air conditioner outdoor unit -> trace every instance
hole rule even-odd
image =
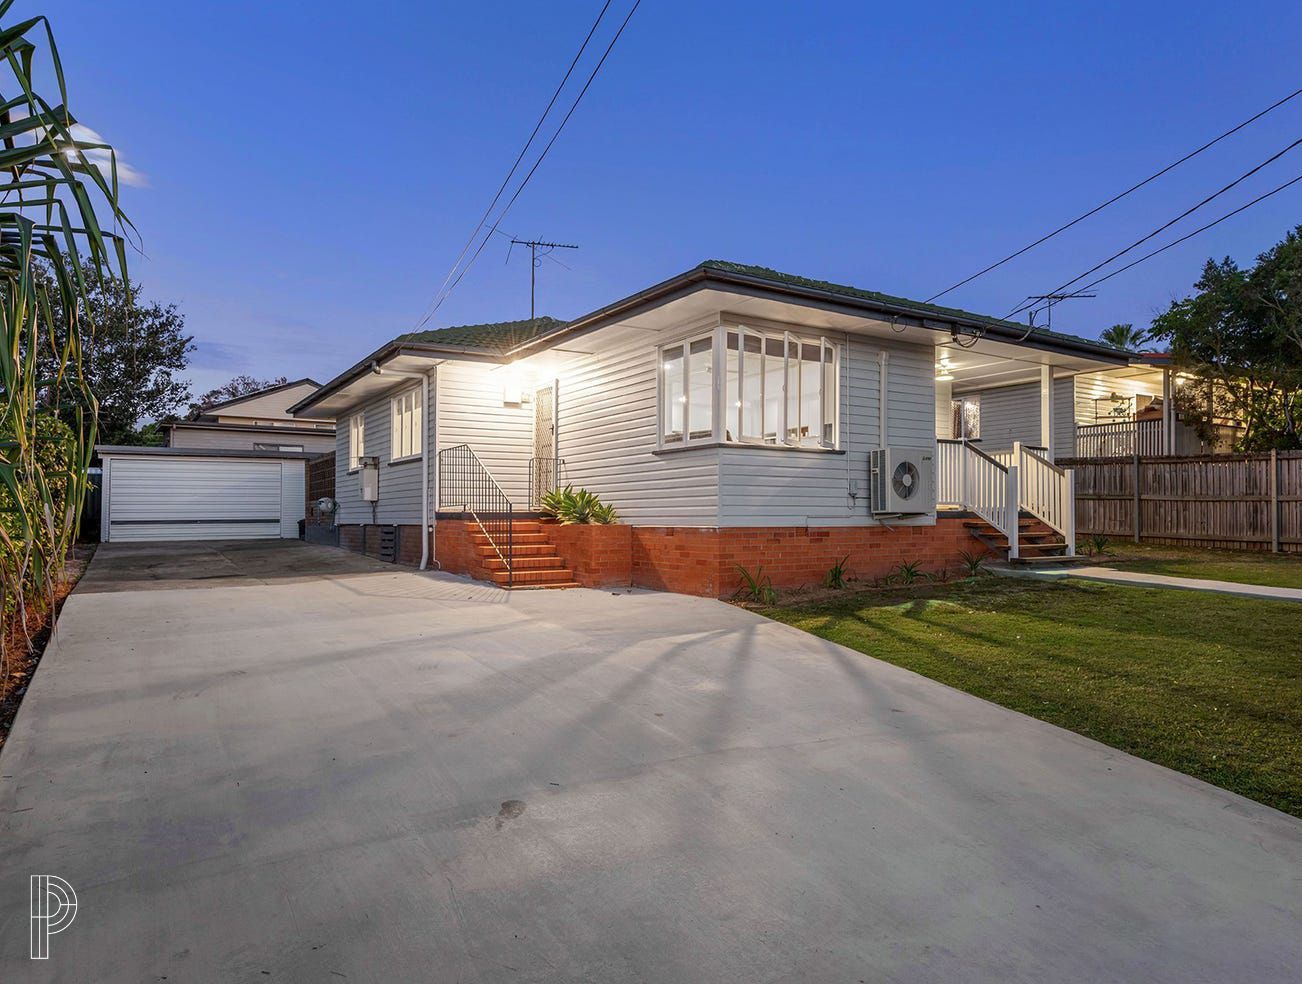
[[[869,471],[870,507],[873,515],[912,515],[933,512],[936,507],[935,455],[931,449],[892,446],[870,451]]]

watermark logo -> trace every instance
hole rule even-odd
[[[49,937],[67,928],[74,920],[77,910],[77,899],[72,886],[62,878],[52,875],[31,875],[30,879],[31,893],[31,959],[49,959]]]

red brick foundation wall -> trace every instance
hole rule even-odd
[[[571,569],[577,582],[585,587],[599,588],[628,587],[632,584],[632,527],[625,525],[563,525],[549,521],[544,528],[566,566]]]
[[[543,525],[563,561],[583,586],[600,588],[634,586],[708,597],[731,597],[740,586],[739,564],[754,573],[761,567],[777,589],[821,584],[829,568],[846,556],[849,574],[864,581],[882,577],[903,563],[918,562],[926,572],[959,567],[963,551],[984,552],[983,546],[968,534],[961,518],[940,518],[935,525],[887,527],[780,527],[719,528]],[[457,519],[438,519],[435,529],[434,555],[441,570],[487,580],[488,576],[470,536],[474,523]],[[420,554],[419,526],[403,526],[399,537],[399,563],[417,566]],[[340,526],[340,546],[357,551],[362,550],[362,525]],[[379,540],[378,527],[367,528],[366,554],[378,557]]]
[[[449,573],[465,575],[487,580],[487,569],[483,567],[470,535],[473,522],[456,519],[438,519],[435,524],[435,558],[438,563],[438,569]]]
[[[934,525],[901,527],[801,527],[707,528],[633,527],[632,576],[635,585],[680,593],[728,598],[740,587],[739,565],[755,573],[760,566],[778,589],[820,584],[830,567],[846,556],[848,573],[864,581],[883,576],[902,563],[918,561],[924,570],[935,571],[960,565],[962,551],[985,552],[981,544],[970,536],[961,519],[942,518]]]

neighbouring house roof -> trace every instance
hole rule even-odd
[[[306,452],[230,449],[184,448],[137,446],[95,445],[94,450],[97,455],[111,457],[120,456],[190,457],[209,458],[244,458],[299,459],[306,460],[319,457],[323,452]]]
[[[1025,324],[840,284],[784,273],[766,267],[709,259],[687,271],[568,322],[547,317],[408,333],[395,338],[288,409],[291,415],[308,409],[386,359],[399,354],[437,358],[469,358],[502,363],[547,348],[561,338],[596,330],[698,290],[713,287],[756,295],[824,305],[911,327],[968,333],[984,332],[994,340],[1122,364],[1132,354],[1102,342],[1041,328],[1029,329]]]
[[[315,427],[291,424],[287,425],[228,423],[205,421],[188,421],[182,420],[169,422],[165,425],[172,431],[177,429],[218,431],[223,432],[241,432],[272,435],[308,435],[333,436],[335,427]]]
[[[418,342],[469,348],[478,348],[504,355],[522,344],[550,331],[564,326],[566,322],[546,316],[529,319],[492,323],[457,326],[434,330],[413,332],[397,336],[394,342]]]
[[[252,399],[259,398],[281,391],[304,385],[310,385],[315,388],[320,388],[321,384],[311,378],[305,377],[300,379],[268,387],[220,402],[205,405],[200,410],[205,414],[210,414],[217,410],[227,408]]]

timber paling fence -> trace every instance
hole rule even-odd
[[[1302,451],[1178,457],[1082,458],[1059,460],[1058,464],[1075,470],[1076,528],[1079,535],[1100,534],[1149,542],[1223,548],[1302,552]]]

